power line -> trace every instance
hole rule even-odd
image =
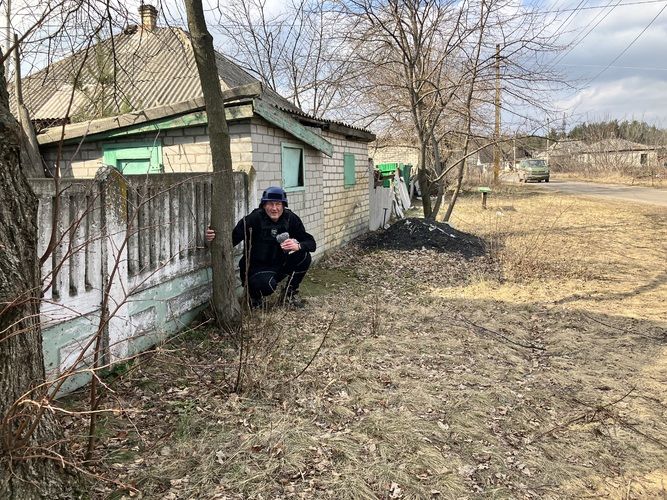
[[[621,4],[621,0],[617,0],[616,4],[614,5],[598,20],[598,18],[602,13],[602,11],[597,14],[574,38],[570,43],[571,47],[558,57],[556,61],[554,61],[552,67],[556,65],[566,57],[575,47],[583,42],[593,31],[597,27]],[[609,7],[614,0],[610,0],[605,6],[605,8]],[[590,29],[588,27],[595,23]],[[581,35],[585,30],[585,33],[582,37]]]
[[[541,12],[544,14],[557,13],[555,14],[570,12],[575,12],[583,10],[589,10],[602,9],[607,8],[609,4],[601,5],[586,6],[582,7],[578,6],[573,8],[552,10]],[[620,3],[616,6],[622,7],[629,6],[651,4],[665,3],[667,0],[638,0],[636,1]]]
[[[667,68],[649,67],[622,66],[610,65],[609,68],[618,69],[639,70],[644,71],[667,71]],[[576,67],[581,67],[598,68],[605,67],[605,65],[599,64],[598,65],[594,64],[561,64],[561,66]]]
[[[663,12],[667,8],[667,4],[662,7],[662,8],[653,18],[641,32],[633,39],[631,43],[626,46],[608,65],[592,78],[588,81],[586,85],[588,85],[604,73],[608,69],[630,49],[634,44],[648,29]]]

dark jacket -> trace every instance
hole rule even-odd
[[[277,268],[283,265],[287,256],[276,239],[277,235],[285,232],[289,233],[289,237],[297,240],[304,251],[311,252],[316,251],[316,243],[312,235],[307,233],[300,218],[286,207],[279,220],[274,223],[261,207],[254,210],[238,222],[232,233],[232,241],[234,246],[243,241],[249,242],[250,259],[249,268]],[[246,243],[244,257],[248,251],[248,243]]]

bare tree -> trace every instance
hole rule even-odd
[[[402,136],[413,137],[420,150],[418,172],[425,217],[436,217],[443,196],[445,176],[457,167],[456,184],[463,173],[461,160],[468,156],[471,136],[490,137],[491,122],[483,117],[493,115],[495,87],[501,83],[508,102],[506,113],[518,110],[517,102],[527,106],[543,106],[544,95],[539,93],[554,79],[544,64],[528,63],[529,58],[555,49],[544,24],[545,19],[529,9],[518,7],[505,0],[489,0],[479,3],[442,0],[413,1],[407,0],[388,0],[377,2],[366,0],[336,0],[336,8],[351,20],[347,30],[355,33],[355,52],[367,70],[359,81],[369,99],[366,109],[368,120],[380,132],[395,129],[403,130]],[[503,73],[496,77],[496,43],[502,47]]]
[[[434,182],[442,167],[439,143],[436,130],[447,109],[453,110],[460,102],[469,74],[465,71],[456,70],[466,61],[466,43],[474,31],[475,23],[466,18],[470,13],[462,7],[437,0],[422,2],[409,2],[394,0],[379,3],[362,0],[342,1],[338,5],[355,23],[349,28],[357,33],[355,49],[361,56],[359,63],[368,66],[365,82],[370,97],[375,103],[376,115],[382,118],[387,126],[408,121],[419,147],[418,177],[421,190],[425,217],[436,217],[430,198],[434,188],[442,199],[444,180],[441,176]],[[450,118],[456,118],[452,112]]]
[[[279,12],[271,14],[265,0],[233,1],[220,10],[219,23],[211,27],[233,42],[230,46],[234,60],[271,88],[292,101],[297,107],[317,117],[334,117],[343,119],[352,101],[351,90],[355,89],[352,83],[356,77],[355,57],[351,50],[349,33],[340,27],[345,26],[344,14],[333,11],[322,0],[302,0],[284,5]]]

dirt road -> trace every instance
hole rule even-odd
[[[554,191],[558,191],[569,194],[590,196],[606,198],[623,201],[627,201],[652,204],[667,207],[667,191],[645,187],[610,184],[603,184],[586,182],[566,181],[551,178],[550,183],[539,183],[533,184]]]

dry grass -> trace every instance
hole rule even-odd
[[[642,498],[664,498],[667,493],[667,270],[667,213],[651,207],[603,203],[526,190],[508,188],[491,198],[491,210],[480,211],[478,196],[461,199],[454,222],[458,229],[482,235],[492,243],[492,256],[471,261],[430,251],[365,253],[349,247],[331,256],[312,273],[306,291],[315,294],[303,311],[273,310],[256,317],[249,327],[256,339],[244,373],[244,393],[229,395],[225,381],[235,369],[234,352],[216,332],[204,328],[147,359],[114,384],[118,404],[144,410],[134,418],[107,421],[107,454],[101,469],[138,488],[146,498]],[[305,373],[294,380],[315,353],[327,331],[323,349]]]

